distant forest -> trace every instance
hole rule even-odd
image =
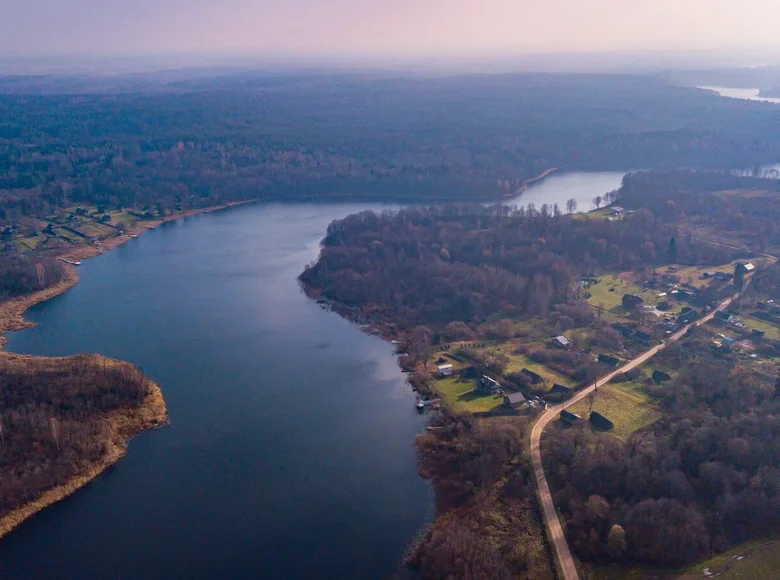
[[[672,86],[660,78],[633,76],[536,74],[467,76],[440,78],[389,78],[376,75],[263,75],[246,73],[201,79],[139,84],[134,92],[132,78],[117,92],[96,80],[37,77],[0,77],[0,224],[51,211],[52,207],[84,203],[114,206],[198,207],[238,199],[330,199],[437,200],[495,199],[519,189],[525,181],[549,168],[614,169],[693,167],[720,169],[774,163],[780,159],[780,118],[771,104],[724,99],[703,91]]]

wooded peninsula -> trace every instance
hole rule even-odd
[[[340,313],[399,343],[399,360],[424,403],[434,402],[430,429],[418,438],[421,472],[434,483],[438,517],[407,560],[424,578],[460,577],[501,578],[554,578],[557,568],[535,493],[528,441],[531,426],[550,408],[561,415],[544,433],[541,448],[545,471],[576,566],[600,578],[622,578],[636,568],[673,577],[691,565],[778,533],[780,515],[780,385],[777,362],[780,333],[780,266],[770,252],[779,247],[777,181],[717,173],[683,171],[630,173],[608,206],[588,214],[567,214],[557,207],[521,208],[454,205],[357,214],[330,224],[319,259],[300,275],[305,289]],[[656,346],[656,356],[602,385],[577,402],[577,392]]]

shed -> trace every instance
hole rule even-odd
[[[599,429],[608,431],[614,428],[614,423],[602,415],[594,411],[590,413],[589,419],[592,425]]]
[[[698,319],[698,314],[695,310],[691,310],[684,313],[679,316],[678,322],[683,325],[688,324]]]
[[[616,367],[619,363],[619,359],[613,356],[604,354],[598,354],[598,361],[601,363],[606,364],[610,366]]]
[[[445,364],[437,367],[439,376],[449,376],[453,374],[454,370],[454,368],[452,364]]]
[[[520,371],[522,375],[533,384],[537,384],[543,381],[543,378],[537,373],[526,368],[524,368]]]
[[[725,282],[730,280],[733,278],[733,274],[722,272],[716,272],[713,277],[717,280]]]
[[[517,392],[505,395],[503,402],[504,406],[513,409],[517,409],[526,405],[526,400],[522,393]]]
[[[753,272],[755,269],[755,265],[751,263],[747,262],[738,262],[737,265],[741,266],[746,273]]]
[[[655,370],[652,375],[653,380],[657,383],[666,382],[672,380],[672,377],[668,374],[660,370]]]
[[[723,322],[727,322],[731,316],[729,312],[721,310],[718,310],[714,315],[715,319]]]
[[[578,415],[564,409],[562,410],[560,415],[561,419],[565,424],[570,425],[576,421],[582,419],[582,417]]]
[[[562,336],[557,336],[553,338],[551,342],[552,342],[553,346],[564,349],[570,345],[570,341],[565,337],[561,335]]]

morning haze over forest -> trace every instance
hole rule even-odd
[[[780,6],[772,0],[548,0],[397,0],[167,0],[0,0],[0,578],[191,578],[495,580],[774,579],[780,575]]]

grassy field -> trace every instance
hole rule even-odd
[[[633,432],[654,422],[660,417],[660,413],[656,405],[645,391],[641,384],[633,382],[609,384],[599,388],[597,392],[568,407],[568,410],[587,419],[591,409],[591,397],[593,397],[593,405],[592,410],[601,414],[613,422],[616,426],[609,432],[623,441]]]
[[[681,580],[707,577],[704,573],[705,569],[713,573],[719,572],[728,566],[729,568],[716,576],[725,580],[776,580],[780,567],[780,542],[760,549],[760,547],[773,539],[761,539],[747,542],[710,559],[682,569],[667,569],[632,567],[616,565],[600,568],[592,568],[590,576],[591,580],[643,580],[649,577],[675,578]]]
[[[77,228],[83,233],[91,237],[101,239],[115,236],[118,232],[113,228],[88,219],[86,219],[78,223]]]
[[[609,311],[614,311],[621,314],[625,312],[622,306],[622,299],[625,293],[641,297],[647,305],[655,305],[669,298],[658,298],[659,290],[646,290],[635,284],[627,282],[614,275],[602,275],[597,284],[592,284],[587,288],[590,295],[588,302],[594,306],[600,306]],[[677,313],[681,310],[681,305],[672,301],[675,306],[670,312]]]
[[[541,364],[534,361],[527,356],[515,354],[508,352],[505,354],[510,358],[510,362],[507,366],[506,372],[518,372],[526,368],[540,375],[544,380],[548,390],[555,383],[569,385],[573,380]]]
[[[455,409],[468,411],[473,413],[478,412],[486,412],[499,405],[504,401],[500,395],[479,395],[472,392],[476,384],[476,380],[468,381],[467,382],[459,381],[458,377],[448,377],[446,378],[437,380],[434,384],[436,389],[446,401],[450,403]]]
[[[729,263],[718,266],[688,266],[676,265],[677,271],[675,275],[679,277],[680,282],[689,284],[697,288],[706,286],[710,284],[711,280],[702,277],[705,272],[721,272],[734,274],[734,263]]]
[[[767,339],[772,340],[776,340],[780,339],[780,329],[768,322],[754,318],[748,315],[740,314],[739,316],[742,318],[747,328],[751,330],[755,329],[764,332]]]

